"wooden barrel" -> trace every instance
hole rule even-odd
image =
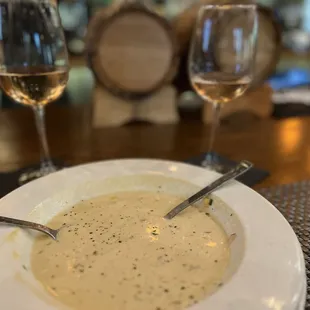
[[[255,87],[263,84],[264,82],[275,70],[280,57],[282,48],[281,39],[281,30],[278,22],[272,10],[263,6],[257,5],[259,22],[258,37],[255,65],[255,71],[251,87]],[[185,86],[184,75],[187,74],[187,69],[188,53],[192,35],[195,25],[198,12],[201,5],[206,4],[215,3],[211,0],[200,0],[197,4],[193,5],[183,12],[172,21],[173,28],[175,29],[180,45],[180,50],[182,54],[181,67],[179,75],[176,79],[175,83],[183,89]],[[218,65],[225,64],[225,62],[229,61],[229,51],[220,48],[216,54]],[[216,3],[236,3],[241,4],[248,3],[252,3],[252,1],[240,0],[232,2],[231,0],[223,0]],[[238,20],[233,21],[226,25],[229,32],[229,27]],[[225,32],[220,34],[225,37]]]
[[[141,4],[131,2],[117,6],[112,6],[97,12],[90,22],[86,42],[86,49],[90,66],[94,73],[98,82],[111,92],[119,96],[131,99],[138,99],[150,95],[164,85],[171,82],[174,78],[178,68],[179,59],[178,54],[178,46],[176,37],[169,23],[163,18],[151,11]]]

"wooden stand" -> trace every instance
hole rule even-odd
[[[223,105],[221,109],[220,115],[220,119],[224,119],[230,116],[239,112],[247,112],[256,116],[260,118],[267,118],[271,116],[273,110],[272,97],[272,88],[267,84],[263,86],[247,92],[245,95],[228,103]],[[209,125],[212,121],[213,115],[213,108],[211,103],[205,103],[203,113],[203,122]]]
[[[176,91],[174,87],[169,85],[162,88],[146,99],[134,101],[129,101],[120,97],[113,95],[106,89],[101,86],[97,86],[94,90],[93,97],[94,112],[93,110],[93,125],[95,128],[102,127],[112,127],[121,126],[133,121],[144,121],[157,124],[173,124],[179,122],[179,116],[177,110]]]

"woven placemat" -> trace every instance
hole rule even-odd
[[[307,275],[307,285],[308,287],[306,305],[306,309],[310,310],[310,180],[291,184],[272,187],[259,190],[259,192],[275,206],[281,212],[291,225],[295,232],[301,244],[303,250],[306,263]]]

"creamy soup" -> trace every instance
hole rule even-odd
[[[66,212],[55,216],[48,225],[57,228],[64,223],[69,226],[61,231],[58,243],[42,235],[36,239],[32,253],[32,270],[35,276],[44,286],[49,293],[62,303],[75,309],[84,310],[119,310],[123,309],[134,310],[155,310],[184,309],[200,301],[222,285],[221,281],[229,260],[229,249],[227,237],[222,228],[210,217],[207,207],[200,209],[191,207],[170,221],[163,219],[164,214],[183,200],[179,197],[163,193],[137,192],[123,192],[99,197],[79,203]]]

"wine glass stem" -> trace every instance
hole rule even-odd
[[[37,105],[33,107],[33,108],[35,115],[36,125],[39,137],[40,142],[41,156],[41,169],[44,170],[50,170],[50,171],[54,170],[54,167],[51,160],[48,143],[47,140],[46,130],[45,119],[45,111],[44,106],[40,105]]]
[[[211,164],[213,163],[214,159],[213,157],[214,143],[217,130],[218,127],[220,122],[220,116],[221,104],[219,103],[212,103],[213,105],[213,114],[211,128],[211,132],[210,136],[208,153],[210,156],[211,160]]]

